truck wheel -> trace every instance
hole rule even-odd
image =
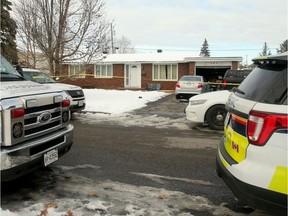
[[[224,105],[215,105],[208,110],[206,114],[206,120],[210,128],[216,130],[223,130],[225,118],[227,113],[227,110],[226,110]]]

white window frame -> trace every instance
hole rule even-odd
[[[94,78],[113,78],[113,64],[97,64],[95,65],[94,66]],[[100,70],[98,74],[97,70],[97,68],[98,66]],[[110,67],[110,74],[109,72],[109,68],[107,67]]]
[[[168,64],[162,63],[163,64],[159,63],[161,64],[153,64],[153,67],[152,72],[153,70],[152,76],[152,80],[155,81],[177,81],[178,79],[178,64],[176,63],[166,63]],[[173,75],[173,66],[175,69],[175,74],[173,78]],[[162,71],[162,74],[161,71],[161,69],[164,69],[165,71]],[[157,71],[154,70],[157,68]],[[167,71],[166,71],[167,69],[169,70]]]
[[[73,64],[69,65],[69,76],[73,78],[85,78],[86,70],[86,65],[84,64]],[[76,70],[77,68],[77,72]]]

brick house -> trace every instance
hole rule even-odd
[[[62,65],[61,77],[60,81],[69,84],[77,85],[83,88],[119,89],[149,89],[149,86],[159,86],[163,90],[174,90],[178,79],[185,75],[203,75],[208,81],[213,82],[222,78],[228,69],[237,69],[243,57],[194,57],[188,54],[182,53],[148,53],[146,54],[111,54],[104,57],[103,59],[92,61],[88,64],[84,64],[80,62],[68,62]]]

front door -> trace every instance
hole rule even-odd
[[[132,65],[126,65],[125,68],[125,87],[128,88],[141,88],[141,64],[134,64]]]

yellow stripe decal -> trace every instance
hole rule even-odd
[[[52,76],[52,75],[49,77],[54,78],[72,78],[79,79],[77,78],[81,79],[82,77],[82,79],[86,77],[102,78],[108,79],[115,78],[119,78],[124,79],[124,77],[122,76],[96,76],[93,74],[88,74],[82,73],[84,74],[78,74],[66,75]]]
[[[224,129],[226,137],[225,148],[226,150],[233,159],[239,163],[245,159],[246,157],[246,150],[249,144],[247,138],[237,133],[229,126]]]
[[[287,178],[288,168],[286,167],[278,166],[275,171],[269,186],[270,191],[271,190],[285,194],[288,194],[287,186],[288,182]]]

